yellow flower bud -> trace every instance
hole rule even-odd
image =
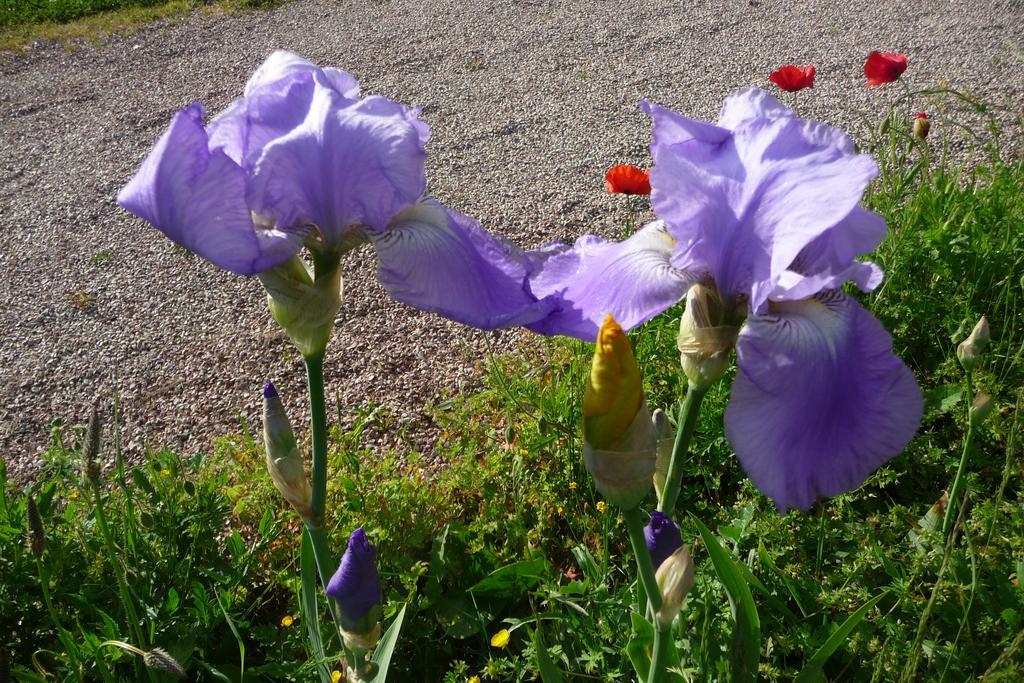
[[[726,308],[714,286],[698,283],[691,286],[687,294],[687,304],[681,319],[677,343],[683,370],[691,384],[704,389],[722,377],[729,365],[729,354],[735,344],[739,331],[739,326],[726,324]]]
[[[678,614],[687,595],[694,583],[694,565],[687,545],[683,545],[670,556],[662,562],[656,573],[656,579],[662,594],[662,604],[656,616],[661,626],[670,626]]]
[[[323,353],[333,331],[335,317],[341,304],[342,286],[340,265],[336,262],[331,272],[319,273],[315,280],[304,262],[297,255],[279,267],[257,274],[268,293],[268,306],[273,317],[284,330],[303,356],[308,357]]]
[[[604,449],[617,442],[634,420],[643,402],[642,378],[629,341],[620,325],[608,313],[599,331],[590,373],[585,390],[583,404],[583,420],[585,439],[595,449]]]

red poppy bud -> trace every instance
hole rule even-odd
[[[916,116],[913,122],[913,133],[915,138],[921,141],[925,140],[930,130],[930,120],[925,112],[919,112]]]
[[[605,177],[607,191],[613,193],[631,194],[635,195],[652,193],[649,178],[649,172],[634,166],[626,164],[620,164],[608,170]]]
[[[801,67],[791,64],[780,67],[769,76],[769,80],[785,92],[795,92],[807,88],[814,88],[815,67],[812,65]]]
[[[876,86],[896,81],[907,68],[907,59],[905,54],[886,53],[875,51],[871,51],[864,65],[864,72],[867,79],[866,86]]]

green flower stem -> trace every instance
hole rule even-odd
[[[947,536],[950,532],[953,522],[956,518],[956,510],[959,499],[966,484],[965,476],[969,454],[972,446],[975,428],[971,413],[974,396],[972,373],[968,370],[966,374],[967,396],[967,429],[964,441],[960,462],[949,494],[942,527],[943,538]]]
[[[661,593],[655,577],[655,570],[646,543],[643,530],[644,526],[643,516],[638,507],[623,511],[627,529],[637,564],[640,582],[647,594],[648,602],[655,614],[661,606]]]
[[[123,569],[119,562],[115,545],[107,523],[100,487],[97,481],[91,481],[91,487],[93,492],[97,525],[100,529],[109,555],[108,559],[118,584],[119,594],[138,647],[143,649],[148,648],[148,643],[143,634],[133,600],[125,578]],[[147,676],[152,682],[154,674],[146,667]]]
[[[40,558],[36,557],[37,566],[42,594],[51,620],[61,640],[65,647],[75,673],[75,680],[83,681],[82,669],[77,654],[75,644],[71,638],[69,632],[64,628],[53,604],[49,584],[49,578],[46,572],[45,565]]]
[[[683,459],[689,449],[689,445],[697,419],[701,403],[711,385],[700,387],[691,381],[679,411],[677,431],[672,453],[667,472],[662,496],[659,502],[658,510],[671,516],[674,513],[681,485]]]
[[[324,390],[323,367],[324,354],[323,352],[305,357],[311,416],[312,456],[312,493],[311,502],[313,521],[312,527],[323,527],[325,511],[327,472],[327,426]],[[322,575],[322,579],[327,579]]]
[[[667,680],[666,674],[669,660],[668,655],[671,645],[669,641],[671,637],[671,625],[663,626],[658,624],[656,630],[651,662],[651,667],[648,679],[648,683],[659,683],[660,681]]]

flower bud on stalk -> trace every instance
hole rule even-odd
[[[644,527],[644,534],[648,550],[655,568],[659,568],[664,561],[679,549],[683,545],[679,528],[669,516],[660,511],[655,511],[651,513],[649,524]]]
[[[723,376],[729,365],[729,353],[735,345],[740,327],[726,324],[726,308],[714,286],[697,283],[688,289],[686,307],[681,319],[677,344],[683,370],[691,384],[705,389]]]
[[[926,138],[930,130],[931,121],[928,118],[926,112],[919,112],[916,116],[913,123],[913,134],[916,139],[923,142]]]
[[[590,374],[586,385],[583,404],[584,460],[597,488],[608,501],[625,509],[635,508],[650,489],[656,465],[657,434],[644,400],[641,375],[625,332],[612,316],[608,314],[599,332]]]
[[[687,595],[694,583],[694,565],[689,550],[689,546],[684,545],[661,563],[656,573],[656,578],[658,585],[661,590],[662,604],[656,615],[659,624],[664,627],[670,626],[678,614]]]
[[[336,263],[329,273],[319,275],[315,280],[304,262],[297,255],[280,266],[258,274],[259,278],[268,292],[268,306],[273,317],[281,326],[305,358],[324,352],[333,330],[334,320],[341,303],[342,284],[340,266]]]
[[[161,671],[175,677],[180,680],[187,681],[189,677],[179,662],[164,649],[158,647],[150,650],[143,655],[143,662],[148,669]]]
[[[987,395],[983,393],[979,393],[975,397],[969,412],[969,418],[972,426],[976,426],[982,423],[992,412],[995,406],[991,398]]]
[[[87,482],[91,484],[99,481],[100,475],[100,467],[96,460],[99,454],[102,425],[97,406],[94,404],[88,423],[82,457],[83,476]]]
[[[346,646],[355,649],[370,649],[376,645],[381,635],[382,601],[382,590],[375,562],[377,548],[371,544],[362,528],[357,528],[351,535],[338,569],[329,582],[325,593],[337,602],[341,619],[341,629]]]
[[[32,555],[36,557],[40,557],[45,549],[47,543],[43,523],[35,500],[33,496],[29,495],[26,502],[26,514],[28,530],[29,549]]]
[[[986,317],[982,316],[972,331],[968,338],[961,342],[957,349],[957,356],[964,369],[969,372],[973,370],[978,360],[990,341],[990,334],[988,321]]]
[[[657,435],[656,458],[656,465],[653,478],[656,494],[660,502],[662,497],[674,446],[674,437],[671,424],[666,413],[659,408],[653,413],[652,420]]]
[[[293,431],[277,391],[270,381],[263,388],[264,406],[263,420],[267,467],[276,488],[300,515],[305,522],[311,523],[313,519],[311,486],[306,475],[303,458],[297,446]]]

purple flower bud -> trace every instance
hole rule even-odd
[[[378,549],[369,542],[363,529],[358,527],[351,535],[338,569],[328,583],[326,593],[338,603],[342,619],[342,629],[347,642],[362,640],[368,636],[374,641],[379,637],[382,593],[378,572],[374,562]]]
[[[267,381],[263,389],[263,396],[265,399],[278,398],[278,393],[276,389],[271,381]]]
[[[679,528],[664,512],[656,511],[651,514],[651,521],[644,529],[645,540],[655,569],[656,571],[664,561],[683,545]]]

